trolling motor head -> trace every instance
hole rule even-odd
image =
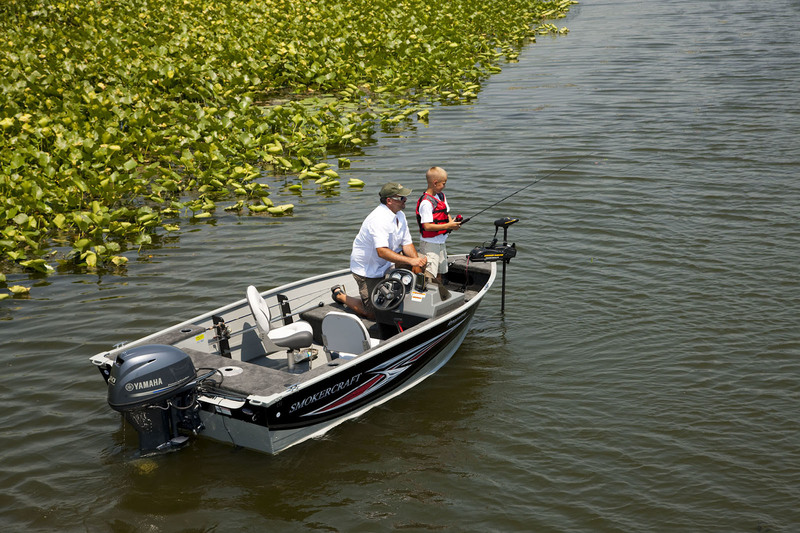
[[[507,228],[509,226],[519,221],[518,218],[507,217],[503,217],[494,221],[494,224],[498,230],[501,227]]]
[[[495,220],[494,224],[496,228],[494,238],[491,246],[495,245],[497,241],[497,232],[501,227],[504,229],[503,246],[507,245],[507,237],[508,227],[513,224],[519,221],[519,218],[503,217],[503,218]]]

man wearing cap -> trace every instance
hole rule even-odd
[[[342,287],[338,286],[332,289],[334,300],[349,307],[359,314],[370,319],[374,318],[374,310],[369,296],[376,285],[382,280],[386,271],[395,263],[403,263],[415,267],[424,268],[427,262],[427,257],[418,255],[413,243],[405,215],[402,210],[405,208],[407,197],[413,191],[397,183],[391,182],[384,185],[379,192],[380,203],[366,218],[353,242],[350,265],[350,269],[358,285],[360,298],[346,295]]]

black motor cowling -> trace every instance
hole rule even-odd
[[[196,399],[196,391],[198,384],[196,369],[188,355],[176,347],[165,345],[144,345],[120,352],[113,364],[108,381],[108,403],[114,409],[122,413],[127,421],[135,428],[139,436],[140,451],[145,454],[171,450],[185,443],[188,438],[180,436],[180,429],[194,433],[204,428],[199,417],[199,406]]]
[[[517,218],[504,217],[493,222],[496,228],[494,238],[488,246],[476,247],[469,253],[469,260],[476,262],[492,262],[501,261],[505,264],[509,263],[511,259],[515,257],[517,252],[515,244],[508,244],[507,239],[508,227],[519,221]],[[501,227],[504,229],[503,244],[498,246],[497,232]]]

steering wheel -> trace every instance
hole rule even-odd
[[[404,286],[407,292],[412,290],[416,276],[412,271],[404,268],[393,268],[386,273],[386,278],[395,279],[399,280]]]
[[[381,281],[373,290],[371,296],[371,301],[376,310],[383,311],[391,310],[397,308],[403,300],[406,292],[405,285],[399,279],[393,278],[389,278]]]

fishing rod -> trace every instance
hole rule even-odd
[[[498,201],[483,209],[471,217],[464,218],[460,221],[456,217],[456,221],[460,222],[462,225],[491,208],[501,203],[511,197],[538,183],[551,176],[594,154],[594,152],[580,157],[574,160],[558,169],[551,172],[542,177],[537,179],[525,186],[515,191]]]

